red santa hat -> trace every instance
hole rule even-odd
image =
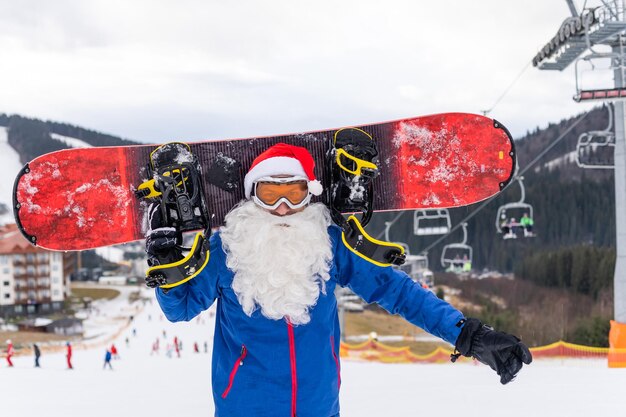
[[[311,194],[318,196],[322,193],[323,189],[322,185],[315,177],[314,170],[315,162],[311,154],[306,148],[282,143],[274,145],[259,155],[253,162],[249,170],[244,179],[244,188],[246,198],[250,199],[253,183],[262,177],[281,175],[288,175],[299,176],[308,179],[308,189]]]

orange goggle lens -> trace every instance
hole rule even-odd
[[[295,181],[293,182],[285,183],[263,182],[259,182],[256,184],[255,193],[256,197],[264,203],[270,206],[274,205],[280,198],[285,198],[294,205],[302,202],[308,195],[308,185],[306,181]]]

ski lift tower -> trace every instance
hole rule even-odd
[[[614,276],[614,312],[615,322],[611,322],[609,363],[609,367],[626,367],[626,149],[625,134],[626,116],[624,102],[626,98],[626,35],[625,0],[601,0],[599,7],[587,8],[578,13],[573,0],[565,0],[572,15],[565,19],[554,37],[533,57],[533,65],[542,70],[563,70],[574,62],[576,70],[576,94],[573,99],[578,102],[592,100],[615,101],[615,144],[614,153],[616,228],[616,262]],[[582,89],[579,83],[577,63],[586,61],[594,68],[593,60],[609,60],[614,82],[613,88],[593,89]]]

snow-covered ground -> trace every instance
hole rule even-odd
[[[66,370],[64,354],[43,352],[41,369],[34,369],[32,357],[14,357],[15,367],[9,370],[4,362],[0,365],[0,414],[8,416],[110,417],[143,416],[155,417],[188,416],[212,416],[214,412],[211,393],[210,368],[210,354],[214,320],[208,311],[192,322],[172,324],[163,319],[156,303],[128,305],[126,292],[119,299],[97,305],[100,314],[92,316],[89,322],[91,335],[100,320],[103,333],[118,334],[115,342],[122,358],[113,361],[114,371],[103,370],[104,347],[91,340],[88,349],[75,349],[73,371]],[[341,399],[342,417],[385,416],[456,416],[470,417],[503,416],[507,417],[550,416],[584,417],[597,416],[622,416],[626,407],[626,369],[608,369],[605,361],[589,360],[538,360],[522,372],[517,381],[501,387],[495,374],[485,366],[466,363],[430,365],[361,363],[343,360],[342,365],[342,386]],[[164,351],[175,335],[183,341],[182,358],[168,358]],[[160,338],[160,355],[149,355],[155,338]],[[193,342],[198,342],[201,353],[192,353]],[[204,353],[203,345],[206,340],[210,353]],[[127,325],[130,313],[136,317]]]
[[[96,248],[95,251],[98,255],[111,262],[115,263],[119,263],[124,260],[124,251],[121,247],[111,246]]]

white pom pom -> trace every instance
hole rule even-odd
[[[322,194],[323,188],[321,184],[318,180],[308,181],[308,188],[309,192],[313,195],[318,196]]]

